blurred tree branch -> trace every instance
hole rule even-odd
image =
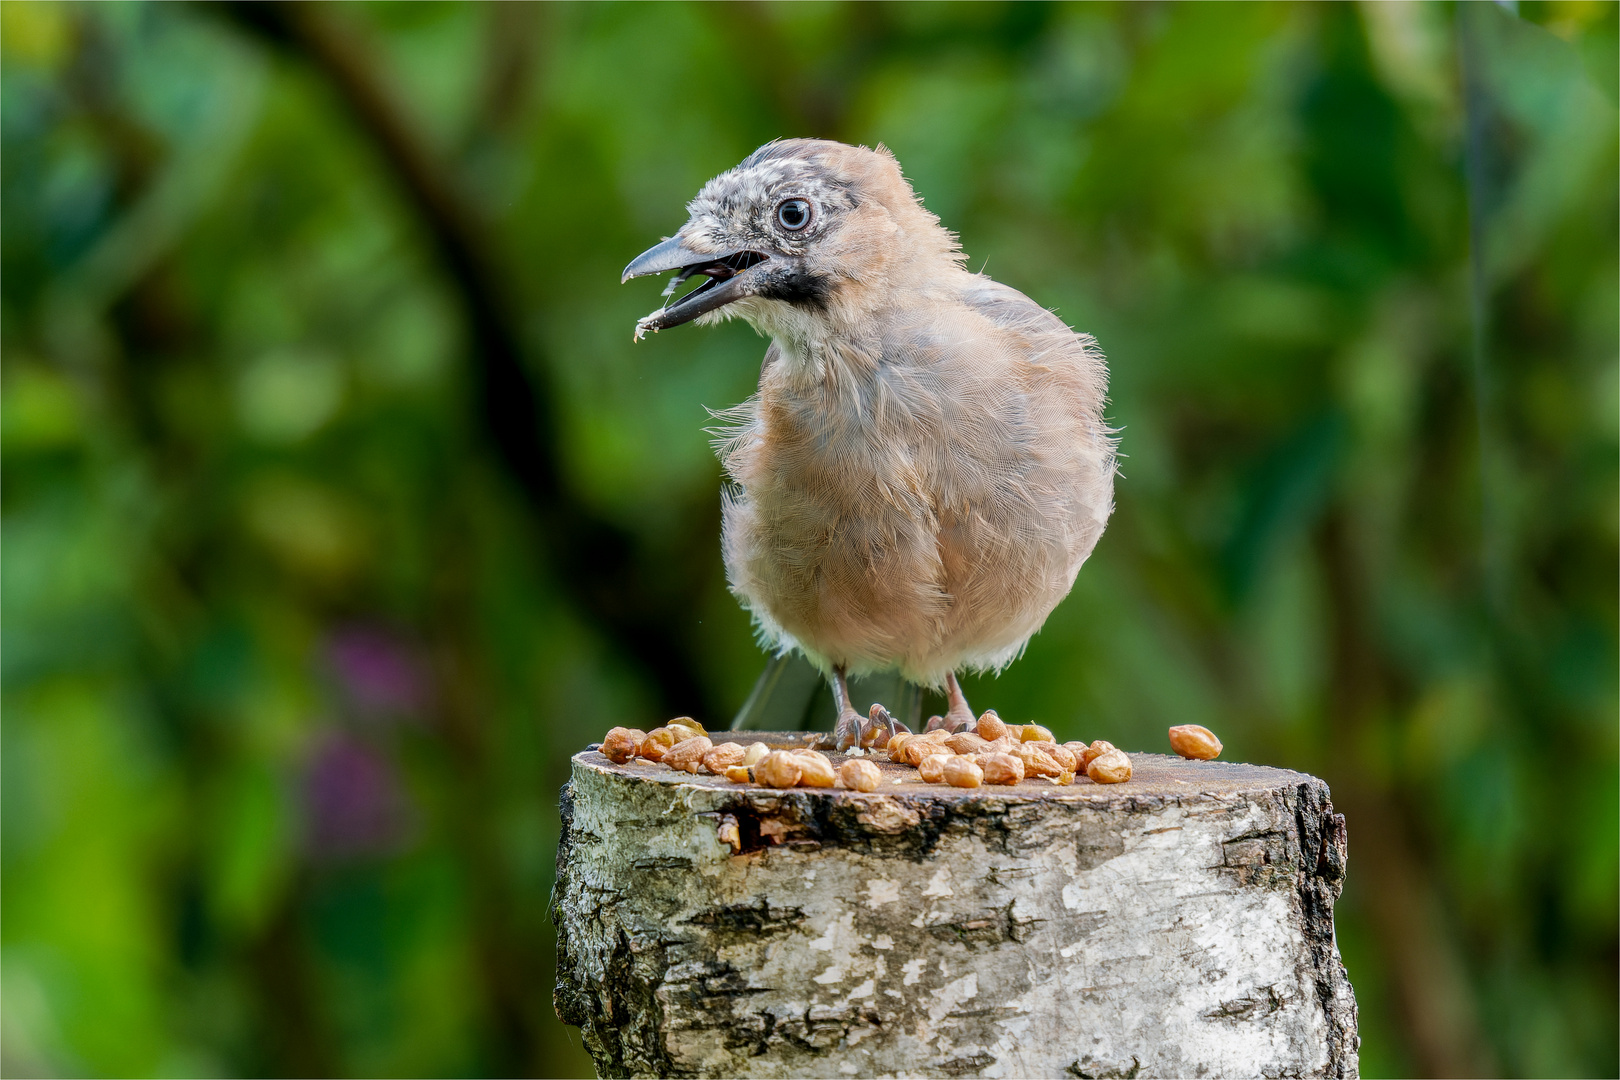
[[[1476,1006],[1443,899],[1433,882],[1433,855],[1418,850],[1412,839],[1412,826],[1394,791],[1371,777],[1363,762],[1369,727],[1380,713],[1390,709],[1395,679],[1378,645],[1366,599],[1373,592],[1341,506],[1330,509],[1317,531],[1316,540],[1332,614],[1329,713],[1333,763],[1327,770],[1335,799],[1354,826],[1353,838],[1366,906],[1400,1004],[1405,1032],[1422,1075],[1442,1077],[1499,1076],[1478,1021]]]
[[[310,65],[331,86],[386,164],[426,233],[463,308],[469,332],[479,413],[500,462],[525,493],[537,519],[553,575],[585,620],[618,645],[655,681],[664,709],[718,715],[694,673],[695,665],[678,627],[691,602],[680,575],[653,574],[637,564],[635,537],[572,493],[562,473],[555,399],[543,360],[521,331],[499,256],[478,213],[464,199],[454,175],[422,137],[360,34],[322,5],[290,0],[254,4],[229,0],[221,6],[237,24]]]

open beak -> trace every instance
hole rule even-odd
[[[686,246],[679,236],[664,241],[640,255],[625,268],[621,283],[639,277],[671,271],[677,271],[664,295],[671,298],[681,284],[697,274],[707,278],[701,285],[638,321],[635,333],[636,341],[645,334],[685,323],[753,293],[753,281],[743,273],[769,257],[761,253],[742,249],[717,253],[703,253]]]

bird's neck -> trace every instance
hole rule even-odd
[[[891,281],[882,290],[844,289],[841,299],[816,310],[777,300],[751,297],[732,306],[758,333],[773,340],[780,363],[795,382],[819,382],[829,377],[852,376],[872,368],[879,360],[885,324],[915,307],[947,300],[954,273],[961,273],[953,264],[926,284]]]

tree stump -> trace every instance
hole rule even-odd
[[[621,767],[590,750],[576,755],[562,802],[563,826],[552,914],[559,933],[556,1009],[563,1022],[578,1026],[602,1076],[982,1076],[987,1077],[1356,1076],[1358,1043],[1354,997],[1335,945],[1332,912],[1345,868],[1345,830],[1320,779],[1267,767],[1133,753],[1134,779],[1120,785],[1025,783],[965,790],[921,783],[915,771],[879,759],[885,784],[870,795],[837,789],[770,790],[639,761]],[[803,745],[798,735],[733,732],[735,741]]]

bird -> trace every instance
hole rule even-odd
[[[768,340],[756,393],[737,406],[716,410],[715,447],[724,471],[721,541],[729,588],[751,615],[763,644],[780,656],[798,651],[831,682],[836,713],[830,746],[840,752],[871,745],[905,727],[879,702],[862,718],[851,702],[847,679],[886,671],[945,694],[947,709],[928,726],[963,731],[977,722],[958,681],[961,672],[999,672],[1019,656],[1074,582],[1113,513],[1118,434],[1105,419],[1109,369],[1097,342],[1024,294],[968,267],[959,241],[920,200],[891,150],[796,137],[769,142],[700,188],[676,233],[630,261],[620,281],[673,272],[661,306],[637,322],[633,340],[690,322],[705,325],[740,317]]]

